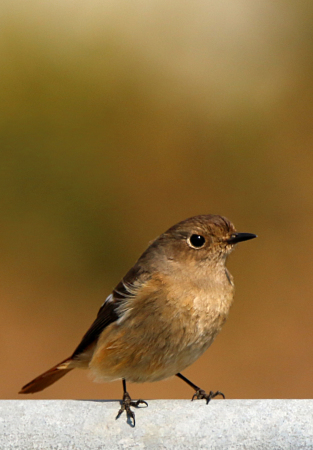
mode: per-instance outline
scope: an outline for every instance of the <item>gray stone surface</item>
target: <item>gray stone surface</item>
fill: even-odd
[[[313,400],[215,400],[206,405],[204,401],[170,400],[149,400],[149,408],[136,408],[136,427],[132,428],[127,422],[125,412],[117,421],[115,418],[120,405],[118,401],[46,400],[1,400],[0,405],[0,429],[1,449],[38,449],[42,450],[55,449],[146,449],[192,449],[197,448],[222,449],[313,449]]]

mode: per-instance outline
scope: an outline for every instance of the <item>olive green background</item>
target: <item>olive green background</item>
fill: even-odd
[[[0,316],[1,398],[17,398],[22,385],[71,354],[96,315],[100,305],[152,239],[177,222],[195,214],[220,213],[233,221],[239,231],[257,233],[259,239],[241,244],[231,256],[227,265],[235,278],[236,296],[228,321],[213,346],[184,374],[206,390],[222,390],[228,398],[310,398],[313,394],[313,303],[312,299],[313,201],[313,3],[308,1],[229,0],[219,1],[71,1],[2,0],[0,10]],[[121,382],[99,385],[91,382],[83,371],[75,370],[44,392],[24,398],[121,398]],[[160,383],[128,386],[133,398],[190,398],[193,391],[180,380],[174,378]]]

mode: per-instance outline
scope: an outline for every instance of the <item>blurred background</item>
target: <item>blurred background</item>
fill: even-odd
[[[259,239],[240,245],[227,262],[236,284],[236,298],[227,322],[211,349],[183,374],[206,390],[222,390],[228,398],[311,398],[313,394],[313,285],[312,268],[313,232],[313,3],[308,1],[230,0],[185,2],[160,0],[140,1],[58,0],[50,1],[1,0],[0,43],[0,254],[0,316],[1,398],[121,398],[122,383],[93,384],[84,371],[75,370],[43,392],[27,397],[16,394],[23,385],[72,353],[108,294],[145,249],[149,241],[177,222],[195,214],[220,213],[233,221],[239,231],[257,233]],[[157,383],[128,386],[133,398],[191,398],[193,391],[179,379],[175,378]]]

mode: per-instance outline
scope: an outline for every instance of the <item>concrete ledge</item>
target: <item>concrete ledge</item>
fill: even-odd
[[[191,449],[196,448],[229,449],[304,449],[313,448],[313,400],[215,400],[206,405],[204,401],[174,400],[149,400],[149,408],[136,408],[136,427],[132,428],[127,422],[125,412],[118,420],[114,419],[121,404],[117,401],[43,400],[1,400],[0,405],[0,429],[1,449],[38,449],[42,450],[55,449],[127,449],[131,448],[146,449]]]

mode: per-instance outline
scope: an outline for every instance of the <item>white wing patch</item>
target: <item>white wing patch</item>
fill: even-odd
[[[106,304],[114,302],[113,301],[113,294],[110,294],[106,299],[102,305],[101,305],[100,309]]]

